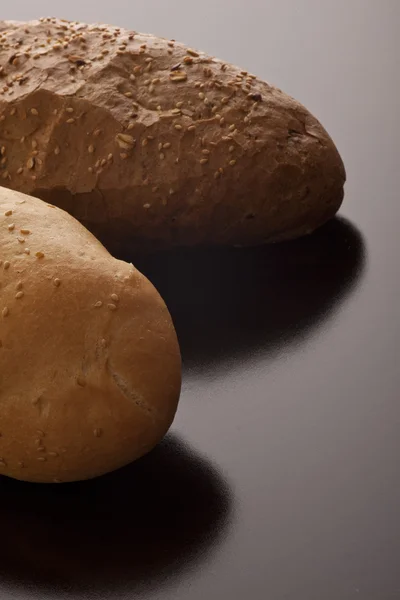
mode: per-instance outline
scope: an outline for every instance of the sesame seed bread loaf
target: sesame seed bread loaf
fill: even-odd
[[[206,244],[255,244],[295,237],[310,232],[333,216],[341,205],[345,173],[341,159],[330,137],[316,119],[300,104],[279,90],[240,69],[175,42],[114,27],[84,24],[50,18],[29,22],[0,22],[0,181],[2,185],[45,199],[67,210],[107,244],[131,242],[140,247]]]
[[[67,213],[41,201],[0,187],[0,473],[17,479],[41,482],[69,481],[90,478],[127,464],[150,450],[165,434],[174,418],[180,391],[180,355],[175,331],[165,304],[149,281],[131,265],[113,258],[87,230]]]

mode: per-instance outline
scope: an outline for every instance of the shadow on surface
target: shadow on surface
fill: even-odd
[[[125,589],[131,592],[163,584],[200,560],[220,541],[230,521],[231,499],[227,484],[209,463],[195,454],[175,436],[169,435],[155,450],[135,463],[112,474],[87,482],[54,486],[24,483],[0,477],[0,527],[2,542],[0,549],[0,591],[4,583],[33,590],[39,598],[47,592],[69,593],[75,597],[88,591],[98,592],[103,599],[109,590]]]
[[[179,250],[159,255],[133,258],[135,264],[157,287],[170,309],[179,337],[185,367],[200,373],[205,372],[217,362],[225,361],[227,367],[234,358],[242,360],[260,353],[269,355],[277,353],[285,347],[306,337],[323,321],[354,287],[363,270],[365,259],[363,239],[358,230],[344,218],[336,218],[310,236],[290,242],[262,247],[242,249]]]

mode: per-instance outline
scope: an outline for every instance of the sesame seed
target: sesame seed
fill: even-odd
[[[20,299],[24,296],[24,292],[23,291],[19,291],[15,296],[16,299]]]
[[[4,264],[4,269],[6,270],[10,268],[10,263],[9,261],[5,261]]]
[[[165,154],[161,152],[159,155],[160,160],[164,160],[165,156]]]
[[[210,151],[207,149],[203,149],[202,152],[202,154],[206,155],[210,155]]]
[[[66,120],[66,122],[67,124],[71,124],[75,122],[75,118],[70,118]]]
[[[119,302],[119,298],[117,294],[113,294],[112,293],[111,298],[114,302]]]
[[[42,456],[38,457],[37,456],[37,460],[43,462],[47,461],[47,458]]]
[[[2,146],[0,152],[1,156],[4,156],[6,153],[6,147],[4,146]]]
[[[182,125],[178,124],[175,124],[174,127],[176,130],[181,130],[183,129]]]
[[[97,137],[102,133],[102,130],[100,129],[96,129],[93,134],[96,138]]]
[[[99,308],[102,307],[103,303],[102,301],[97,301],[94,305],[95,308]]]
[[[147,138],[144,138],[141,143],[141,144],[144,148],[148,143],[148,142]]]
[[[37,116],[39,115],[39,113],[37,109],[35,108],[31,108],[30,112],[31,112],[32,115]]]
[[[17,173],[17,174],[21,174],[23,172],[23,168],[22,167],[18,168]]]
[[[14,108],[12,108],[10,112],[10,116],[14,116],[16,113],[16,109]],[[34,110],[36,109],[32,109],[31,112]],[[34,114],[36,113],[31,113]]]
[[[229,149],[229,151],[230,153],[234,151],[235,149],[235,147],[234,146],[230,146]]]
[[[55,155],[59,155],[60,153],[60,149],[57,145],[54,150],[54,153]]]
[[[40,251],[39,251],[35,253],[35,256],[39,259],[45,258],[44,257],[44,253]]]
[[[31,156],[28,160],[26,165],[29,170],[33,169],[35,165],[35,159],[32,157]]]
[[[86,385],[86,382],[84,378],[80,376],[78,376],[76,381],[78,386],[83,387],[87,386]]]
[[[235,124],[231,124],[229,127],[229,130],[234,131],[236,127],[236,126]]]
[[[94,153],[94,147],[93,145],[89,145],[88,150],[88,151],[90,154]]]
[[[30,249],[29,248],[25,248],[24,252],[28,255],[30,254]]]
[[[172,71],[169,76],[171,81],[176,82],[182,82],[187,80],[187,76],[186,72],[182,71]]]
[[[24,238],[21,236],[17,236],[17,239],[19,243],[25,243],[25,238]]]
[[[232,166],[236,165],[236,161],[237,162],[234,158],[233,160],[229,161],[229,165]]]
[[[13,231],[15,229],[15,225],[14,223],[9,225],[8,224],[8,229],[9,231]]]
[[[49,456],[53,457],[57,457],[60,455],[57,452],[53,451],[49,451],[48,454]]]
[[[117,306],[114,304],[111,303],[107,305],[107,308],[111,311],[115,311],[117,310]]]
[[[205,96],[206,95],[202,92],[199,92],[198,97],[202,100],[204,100]]]
[[[122,133],[118,133],[115,139],[120,148],[125,149],[132,149],[134,145],[135,141],[133,137],[127,134]]]
[[[143,206],[144,209],[148,209],[152,206],[148,203],[145,203]]]
[[[28,235],[30,234],[30,230],[29,229],[21,228],[20,231],[23,235]]]
[[[224,125],[225,121],[225,119],[226,118],[222,117],[219,122],[221,126]]]
[[[109,161],[112,161],[113,159],[113,154],[111,153],[109,153],[107,157],[108,162]]]
[[[167,142],[163,144],[162,147],[164,149],[169,149],[171,147],[171,143]]]
[[[9,315],[9,311],[8,307],[4,307],[2,311],[2,317],[5,318]]]
[[[101,436],[103,432],[104,431],[100,428],[96,428],[95,430],[94,428],[94,433],[95,437],[101,437]]]
[[[189,48],[185,51],[192,56],[197,57],[199,56],[199,53],[194,50],[190,48]]]
[[[208,158],[203,158],[199,160],[200,164],[204,164],[208,163]]]
[[[120,153],[120,158],[123,160],[127,159],[128,155],[125,153]]]
[[[196,127],[195,125],[191,125],[188,127],[188,131],[193,131],[197,128]]]
[[[6,217],[10,216],[14,213],[13,212],[12,210],[8,210],[4,213]]]

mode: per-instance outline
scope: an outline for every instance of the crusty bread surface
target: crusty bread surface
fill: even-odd
[[[61,482],[91,478],[125,465],[147,452],[163,437],[173,420],[180,392],[180,353],[174,328],[166,306],[150,282],[130,264],[114,259],[87,230],[67,213],[42,201],[0,187],[0,473],[17,479],[41,482]]]
[[[336,213],[342,203],[345,172],[339,153],[325,129],[300,103],[252,74],[176,42],[115,27],[83,24],[50,18],[25,23],[0,20],[0,184],[55,203],[76,217],[110,247],[129,244],[143,249],[176,245],[257,244],[300,236],[312,231]]]

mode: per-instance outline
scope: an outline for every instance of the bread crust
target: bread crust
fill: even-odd
[[[278,89],[242,70],[176,42],[115,27],[66,22],[56,19],[44,19],[25,23],[0,21],[0,145],[3,150],[0,179],[2,185],[45,199],[67,210],[110,246],[129,243],[141,247],[210,244],[257,244],[295,237],[310,232],[333,216],[342,203],[345,172],[342,161],[330,137],[318,121],[299,103]]]
[[[42,482],[70,481],[91,478],[125,465],[149,451],[165,434],[173,420],[179,397],[181,377],[180,353],[174,327],[164,302],[149,281],[130,264],[114,259],[84,227],[64,211],[23,194],[0,188],[0,473],[19,479]]]

